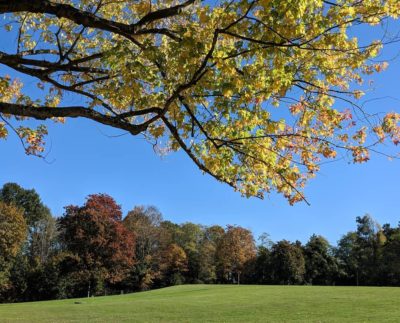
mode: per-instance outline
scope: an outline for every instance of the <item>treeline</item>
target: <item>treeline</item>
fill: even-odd
[[[356,219],[357,229],[342,236],[335,248],[322,236],[313,235],[305,245],[298,241],[292,242],[286,240],[272,242],[265,233],[258,240],[257,245],[250,230],[237,226],[205,226],[192,223],[177,224],[164,220],[157,208],[138,206],[123,217],[120,206],[110,196],[103,194],[90,195],[83,206],[67,206],[62,217],[54,218],[34,190],[27,190],[14,183],[7,183],[0,190],[0,302],[28,301],[111,294],[144,290],[185,283],[302,284],[329,285],[377,285],[400,286],[400,227],[393,228],[387,224],[380,226],[368,215]]]

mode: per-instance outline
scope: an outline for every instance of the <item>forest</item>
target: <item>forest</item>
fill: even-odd
[[[225,284],[323,285],[400,286],[400,225],[393,227],[388,224],[380,225],[369,215],[356,217],[355,230],[344,234],[334,247],[321,235],[313,234],[305,244],[299,241],[271,241],[267,233],[255,238],[250,230],[236,225],[228,225],[224,228],[218,225],[207,226],[188,222],[179,224],[164,219],[160,211],[154,206],[136,206],[124,216],[116,201],[107,194],[89,195],[82,206],[72,205],[66,206],[63,216],[54,217],[34,189],[26,189],[15,183],[6,183],[0,190],[0,302],[15,302],[119,294],[188,283]]]

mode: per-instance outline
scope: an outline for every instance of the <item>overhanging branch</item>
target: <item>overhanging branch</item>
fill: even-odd
[[[39,120],[43,120],[55,118],[76,118],[80,117],[88,119],[123,130],[127,131],[133,135],[136,135],[146,130],[147,126],[139,124],[137,125],[121,120],[118,116],[110,116],[102,114],[99,112],[82,106],[60,107],[38,107],[27,105],[8,103],[0,102],[0,113],[3,114],[16,116],[33,118]]]

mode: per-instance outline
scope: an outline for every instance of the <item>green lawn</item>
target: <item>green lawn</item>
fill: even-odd
[[[161,322],[286,322],[290,321],[305,322],[364,322],[368,321],[381,322],[400,322],[400,288],[350,287],[283,286],[262,286],[202,285],[185,285],[146,292],[116,296],[27,303],[0,305],[0,322]]]

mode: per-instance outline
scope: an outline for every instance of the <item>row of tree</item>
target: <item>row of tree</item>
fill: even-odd
[[[379,285],[400,286],[400,227],[393,228],[387,224],[381,227],[368,215],[357,218],[357,229],[343,236],[334,248],[321,236],[313,235],[305,245],[300,242],[279,241],[274,243],[264,233],[259,239],[258,246],[250,230],[237,226],[205,226],[192,223],[177,224],[164,220],[160,212],[154,207],[137,206],[123,218],[120,206],[110,196],[103,194],[90,195],[83,206],[66,206],[64,216],[54,218],[34,190],[27,190],[14,183],[7,183],[0,189],[0,300],[4,302],[38,300],[88,296],[144,290],[185,283],[235,283],[258,284]]]

